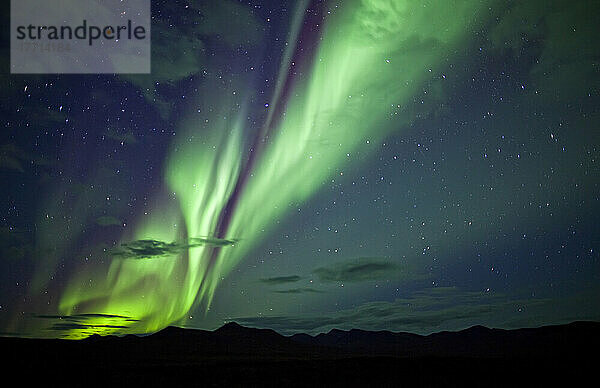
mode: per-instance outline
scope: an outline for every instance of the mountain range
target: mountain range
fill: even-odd
[[[555,376],[570,377],[574,382],[595,371],[595,354],[600,347],[600,322],[574,322],[570,324],[511,330],[494,329],[478,326],[455,332],[440,332],[425,336],[385,331],[343,330],[336,329],[317,335],[297,334],[285,337],[270,329],[247,328],[231,322],[213,331],[169,327],[151,335],[143,336],[103,337],[95,336],[79,341],[0,337],[0,348],[6,357],[3,365],[8,373],[17,373],[22,377],[43,376],[52,382],[64,385],[101,385],[170,386],[187,384],[221,386],[382,386],[466,386],[518,386],[524,383],[539,385],[542,381],[555,382]]]

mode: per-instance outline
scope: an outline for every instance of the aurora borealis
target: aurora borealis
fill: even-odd
[[[4,124],[0,141],[1,212],[0,217],[0,331],[7,335],[80,339],[93,334],[147,334],[171,325],[211,329],[229,321],[291,333],[354,327],[423,333],[479,325],[513,328],[600,318],[599,301],[599,149],[598,118],[600,54],[595,46],[597,1],[456,1],[356,0],[350,1],[236,2],[153,2],[151,75],[2,75],[1,109]]]

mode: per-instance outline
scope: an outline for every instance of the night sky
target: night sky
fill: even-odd
[[[600,51],[598,47],[600,2],[559,0],[505,1],[455,0],[274,1],[254,2],[228,0],[206,2],[152,1],[152,75],[9,75],[9,12],[3,8],[0,157],[0,335],[81,338],[94,334],[149,333],[171,325],[212,330],[231,320],[247,326],[272,328],[283,334],[328,332],[331,328],[404,331],[423,334],[478,325],[514,328],[600,319]]]

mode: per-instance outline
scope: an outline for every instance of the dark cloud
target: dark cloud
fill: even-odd
[[[64,323],[55,323],[47,330],[62,331],[82,330],[95,329],[107,328],[122,329],[127,329],[129,326],[114,325],[110,325],[98,324],[100,325],[89,324],[71,323],[68,322]]]
[[[301,278],[301,277],[296,275],[292,275],[290,276],[284,276],[276,277],[264,278],[260,279],[260,282],[270,285],[277,285],[296,282],[302,279]]]
[[[331,265],[318,268],[312,271],[322,282],[355,282],[393,278],[397,275],[400,269],[398,265],[393,263],[388,259],[380,257],[363,257],[349,261],[335,263]]]
[[[170,243],[156,240],[139,240],[121,244],[120,248],[117,249],[112,252],[113,257],[129,259],[146,259],[169,256],[177,254],[183,251],[187,245],[178,244],[174,242]]]
[[[37,318],[46,319],[55,319],[69,321],[79,321],[92,319],[96,318],[100,318],[115,319],[122,320],[130,322],[135,322],[139,321],[128,316],[110,314],[88,313],[86,314],[64,315],[36,315]]]
[[[277,290],[273,291],[274,293],[289,294],[313,293],[323,293],[323,291],[311,288],[293,288],[295,289]]]
[[[190,238],[188,242],[167,242],[149,239],[145,240],[138,240],[122,244],[119,248],[112,250],[113,257],[127,259],[148,259],[173,256],[181,253],[190,248],[205,246],[221,247],[234,245],[239,240],[231,239],[221,239],[213,237],[198,237],[194,238]]]
[[[71,337],[86,336],[94,334],[101,334],[106,332],[105,329],[111,329],[111,333],[118,334],[118,332],[113,332],[112,329],[128,329],[131,324],[140,321],[128,316],[109,314],[90,313],[88,314],[64,315],[37,315],[36,318],[48,320],[52,323],[46,330],[58,332],[64,332],[66,337]]]
[[[17,337],[22,338],[31,336],[30,335],[30,334],[26,332],[6,332],[0,331],[0,337]]]
[[[221,247],[234,245],[240,240],[236,239],[224,239],[213,237],[196,237],[190,239],[190,243],[189,247],[200,246],[217,246]]]

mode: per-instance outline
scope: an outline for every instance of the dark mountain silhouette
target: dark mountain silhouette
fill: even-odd
[[[567,325],[562,325],[510,330],[492,329],[481,326],[476,326],[457,332],[446,331],[424,336],[408,333],[395,333],[387,331],[373,332],[355,329],[348,331],[334,329],[327,333],[323,333],[313,337],[305,334],[296,334],[289,338],[299,343],[340,348],[350,352],[372,355],[391,355],[399,357],[422,357],[426,356],[445,357],[568,357],[588,348],[597,348],[600,343],[600,322],[575,322]]]
[[[52,385],[93,385],[102,384],[158,386],[184,384],[227,386],[402,386],[445,386],[454,385],[497,386],[550,383],[559,375],[570,377],[574,382],[595,371],[595,358],[589,355],[598,351],[600,343],[600,322],[575,322],[570,324],[529,329],[505,330],[476,326],[457,332],[441,332],[426,336],[385,331],[373,332],[355,329],[346,331],[336,329],[314,336],[299,334],[287,337],[269,329],[246,328],[235,323],[229,323],[214,331],[209,331],[169,327],[151,335],[143,336],[105,337],[95,336],[79,341],[12,338],[0,338],[0,347],[5,355],[4,370],[11,372],[30,371],[25,376],[45,376]]]

